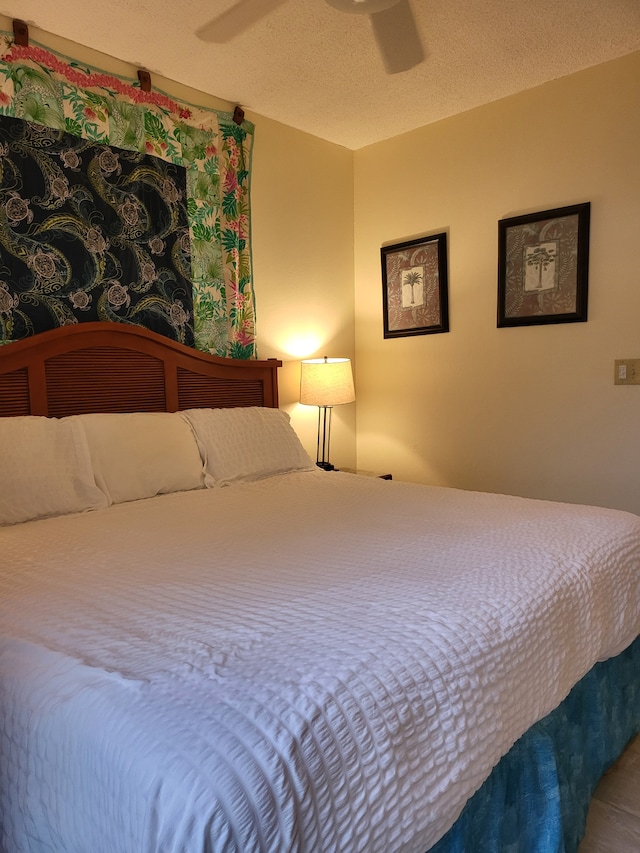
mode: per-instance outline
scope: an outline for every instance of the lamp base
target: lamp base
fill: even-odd
[[[329,471],[335,470],[335,468],[333,464],[329,462],[316,461],[316,465],[319,467],[324,470]]]

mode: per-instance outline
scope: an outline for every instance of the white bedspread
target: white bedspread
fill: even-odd
[[[534,722],[553,709],[594,663],[622,651],[640,632],[640,518],[626,513],[397,483],[320,471],[286,475],[247,485],[164,496],[74,516],[32,522],[0,530],[1,820],[6,852],[131,853],[185,851],[347,851],[423,853],[453,824],[463,805],[514,741]]]

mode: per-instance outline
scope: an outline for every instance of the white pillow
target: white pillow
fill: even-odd
[[[301,444],[290,423],[289,415],[280,409],[254,407],[240,407],[228,409],[191,409],[182,413],[192,426],[205,467],[205,486],[210,487],[240,481],[251,481],[275,474],[298,470],[313,470],[315,466]]]
[[[84,426],[97,483],[113,503],[136,500],[164,493],[204,488],[203,468],[195,438],[188,424],[176,413],[155,413],[100,413],[80,415],[74,418]]]
[[[107,499],[96,484],[83,426],[69,418],[59,419],[35,416],[0,417],[0,525],[6,525],[46,516],[58,515],[107,507]]]

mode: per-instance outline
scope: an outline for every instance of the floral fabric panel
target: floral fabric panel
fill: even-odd
[[[26,120],[108,148],[118,156],[122,180],[133,153],[161,159],[165,173],[184,197],[190,246],[190,269],[181,270],[189,255],[183,238],[172,244],[180,246],[176,267],[191,283],[192,309],[186,295],[173,294],[170,312],[166,304],[164,326],[172,336],[184,334],[186,343],[191,326],[194,344],[199,349],[227,357],[255,358],[255,308],[250,245],[250,181],[253,125],[247,121],[238,126],[229,114],[179,103],[160,92],[143,92],[129,81],[95,70],[37,46],[21,47],[0,38],[0,115]],[[145,326],[150,315],[141,312],[126,320],[124,314],[134,310],[140,290],[146,285],[142,270],[152,273],[138,255],[139,279],[112,278],[128,291],[112,290],[111,297],[122,301],[115,317]],[[8,286],[0,289],[0,333],[6,342],[7,308],[13,312],[15,331],[16,289],[2,257],[3,268],[0,278]],[[75,306],[70,323],[90,319],[90,310]],[[97,290],[80,282],[75,292],[91,293],[94,308]],[[147,238],[145,251],[156,268],[158,263]],[[178,180],[179,166],[185,169],[184,192]],[[35,223],[36,209],[32,200],[29,207],[35,218],[21,228]],[[154,229],[161,234],[165,225],[159,223]],[[58,157],[55,165],[68,170]],[[32,334],[23,321],[23,334]],[[191,313],[188,323],[180,312]],[[84,168],[88,154],[81,157]],[[68,298],[60,304],[70,307]]]
[[[62,325],[88,320],[133,322],[189,345],[193,345],[193,303],[190,276],[190,246],[186,207],[186,169],[145,154],[92,143],[63,132],[21,120],[0,116],[0,328],[4,341],[15,340]]]

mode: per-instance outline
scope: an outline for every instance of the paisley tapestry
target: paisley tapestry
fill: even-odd
[[[197,348],[218,355],[239,358],[256,358],[255,309],[250,238],[250,184],[253,125],[245,119],[239,126],[228,113],[176,101],[160,91],[143,92],[136,81],[106,73],[33,43],[26,47],[14,44],[9,35],[0,35],[0,114],[59,131],[93,144],[107,146],[117,157],[122,171],[110,173],[121,189],[135,161],[124,154],[149,155],[163,162],[165,173],[181,193],[178,175],[181,166],[186,172],[185,202],[190,246],[190,273],[181,269],[188,261],[185,243],[178,240],[179,256],[174,259],[175,269],[190,279],[192,290],[194,343]],[[99,303],[125,321],[146,324],[150,315],[137,309],[145,294],[146,279],[125,278],[107,278],[128,291],[114,290]],[[0,316],[5,329],[13,317],[15,335],[28,332],[23,318],[15,318],[17,292],[5,269],[0,278],[10,289],[0,288]],[[99,291],[91,289],[91,308],[82,309],[86,299],[72,288],[73,299],[65,298],[59,303],[72,313],[70,323],[90,318],[88,312],[98,309]],[[176,335],[174,324],[190,311],[188,301],[176,292],[171,299],[172,311],[165,315],[164,327]],[[25,210],[15,195],[11,208],[17,228],[36,227],[36,207],[33,200],[24,219],[15,220]],[[159,261],[147,241],[145,250],[157,270]],[[82,146],[73,150],[85,165],[89,154]],[[52,159],[69,180],[69,168],[56,156]],[[41,272],[51,267],[40,253],[36,265]],[[140,270],[152,271],[139,255],[134,254]],[[156,283],[161,292],[167,280],[158,274]],[[125,320],[124,313],[138,310],[134,318]],[[9,340],[0,326],[0,344]],[[76,237],[76,244],[87,248],[87,242]],[[109,237],[110,252],[116,251],[113,240]],[[93,259],[89,264],[90,275],[95,272]],[[15,189],[21,200],[27,200],[22,191]],[[186,335],[188,324],[178,322]]]
[[[0,116],[0,332],[4,340],[14,340],[58,326],[85,320],[119,321],[136,323],[188,345],[193,345],[193,306],[190,263],[190,245],[186,206],[186,169],[148,155],[104,145],[98,145],[63,132],[18,119]]]

